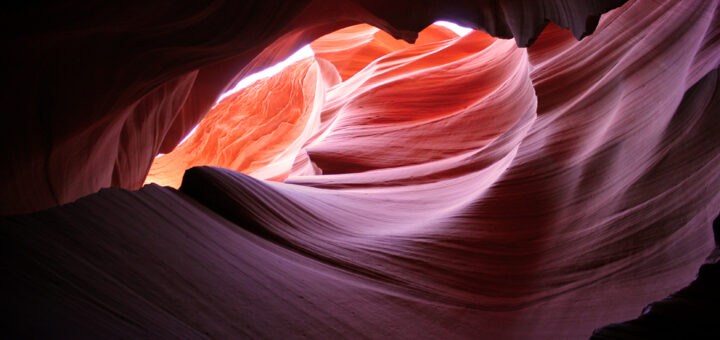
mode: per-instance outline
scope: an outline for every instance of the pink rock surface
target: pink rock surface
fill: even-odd
[[[719,1],[634,0],[604,15],[594,33],[579,42],[574,39],[594,30],[593,15],[609,9],[610,2],[530,2],[471,12],[466,4],[442,6],[429,3],[411,16],[384,2],[324,4],[267,9],[291,24],[230,53],[223,36],[180,54],[173,72],[150,71],[144,79],[156,83],[142,91],[139,81],[131,89],[144,95],[135,104],[86,120],[90,127],[48,124],[63,136],[48,134],[49,149],[31,153],[7,172],[26,170],[3,194],[3,213],[35,210],[74,199],[107,184],[108,172],[116,185],[134,189],[158,151],[170,151],[232,80],[286,55],[296,46],[363,19],[397,36],[412,37],[427,20],[454,14],[461,22],[471,17],[495,36],[515,35],[520,45],[536,42],[529,48],[477,31],[462,37],[440,34],[410,46],[365,26],[347,28],[339,33],[358,32],[357,40],[326,36],[316,45],[318,59],[304,59],[275,77],[260,81],[211,110],[193,137],[160,160],[155,176],[174,177],[186,166],[207,164],[233,168],[199,166],[185,171],[180,190],[150,184],[138,191],[108,189],[59,207],[0,219],[0,244],[6,312],[12,312],[6,328],[14,336],[231,338],[236,337],[349,337],[523,339],[583,339],[596,328],[637,317],[644,306],[688,285],[715,245],[711,225],[720,208],[720,113]],[[282,183],[254,178],[233,170],[252,172],[262,169],[290,176]],[[7,198],[38,172],[48,174],[13,203]],[[274,89],[282,90],[288,103],[256,101]],[[69,150],[81,154],[89,144],[98,149],[81,165]],[[206,64],[209,51],[227,53],[214,64]],[[547,17],[570,30],[551,24],[537,37]],[[195,57],[198,70],[180,73]],[[44,151],[57,157],[33,163]],[[317,13],[333,14],[336,22],[318,18]],[[60,175],[52,160],[68,165]],[[242,108],[245,115],[232,114],[233,106]],[[55,202],[46,198],[48,182]]]
[[[7,83],[5,116],[9,122],[0,131],[0,215],[32,212],[69,202],[105,187],[114,186],[135,190],[143,184],[155,155],[170,152],[212,107],[218,97],[238,79],[283,59],[302,46],[337,29],[364,22],[381,28],[397,38],[413,40],[421,30],[438,19],[453,19],[506,38],[516,36],[519,45],[526,45],[538,35],[547,19],[569,28],[579,37],[594,30],[593,18],[621,4],[621,0],[591,0],[571,3],[564,0],[481,2],[433,0],[421,4],[411,0],[393,1],[315,0],[311,1],[231,2],[178,6],[172,1],[134,2],[119,6],[102,6],[81,1],[59,4],[18,4],[1,15],[7,33],[6,45]]]

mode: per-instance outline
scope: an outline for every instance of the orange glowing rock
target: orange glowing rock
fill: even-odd
[[[274,76],[257,81],[249,86],[227,97],[211,110],[189,138],[172,152],[157,157],[145,182],[178,187],[185,169],[199,165],[212,165],[236,170],[266,179],[283,180],[289,173],[295,156],[306,139],[310,137],[317,127],[326,89],[339,80],[332,65],[324,61],[317,61],[312,58],[307,58],[293,64]]]
[[[425,163],[479,150],[515,124],[524,115],[534,116],[535,99],[527,68],[527,54],[510,40],[498,40],[482,32],[476,31],[465,37],[414,45],[382,57],[330,92],[326,111],[338,107],[338,117],[332,130],[323,140],[308,147],[309,156],[322,170],[324,174],[353,172]]]
[[[358,23],[367,23],[380,28],[395,38],[424,43],[426,38],[419,31],[435,20],[446,19],[477,27],[497,37],[515,38],[519,46],[529,46],[549,20],[570,29],[576,38],[592,33],[600,14],[619,6],[625,0],[547,1],[524,0],[495,2],[479,1],[440,1],[435,4],[415,1],[316,1],[308,2],[288,1],[261,2],[249,7],[245,2],[229,2],[169,7],[152,3],[134,6],[86,6],[82,1],[61,5],[22,5],[6,14],[4,22],[13,29],[7,42],[9,71],[5,82],[12,85],[7,92],[6,111],[16,122],[6,124],[0,136],[0,164],[4,164],[0,178],[0,215],[32,212],[67,203],[110,186],[134,190],[141,188],[157,153],[170,153],[180,141],[209,111],[220,95],[239,79],[283,60],[294,51],[327,34]],[[447,32],[427,34],[428,39],[443,39]],[[387,51],[405,43],[387,40]],[[349,72],[340,70],[344,79],[361,68],[362,63]],[[363,64],[380,56],[374,53]]]
[[[412,45],[402,40],[396,39],[386,32],[367,24],[361,24],[342,29],[322,37],[311,43],[316,56],[330,61],[338,70],[343,81],[348,79],[376,59],[392,52],[407,48]],[[457,34],[446,28],[438,25],[431,25],[419,33],[416,45],[421,45],[437,41],[446,40],[456,38]]]
[[[422,31],[414,45],[394,38],[387,33],[364,23],[349,27],[317,39],[312,45],[319,57],[314,60],[309,58],[295,63],[278,74],[266,79],[262,79],[226,98],[210,111],[187,141],[168,154],[158,156],[153,163],[145,182],[178,187],[187,168],[200,165],[220,166],[249,174],[259,178],[282,181],[291,173],[317,174],[322,172],[300,148],[319,130],[326,131],[329,120],[333,115],[325,104],[325,93],[329,88],[350,77],[377,59],[395,51],[401,51],[381,63],[371,67],[364,73],[335,91],[335,97],[356,98],[347,91],[354,91],[358,94],[380,86],[374,73],[388,65],[406,65],[386,74],[398,77],[419,67],[429,67],[433,63],[450,63],[468,55],[470,43],[481,49],[495,39],[478,32],[475,37],[453,47],[446,48],[459,36],[443,26],[432,25]],[[443,116],[445,109],[468,103],[459,101],[435,112]],[[456,87],[486,76],[487,72],[480,72],[476,77],[460,83]],[[442,79],[450,79],[441,74],[447,70],[438,67],[433,74],[440,74]],[[396,92],[407,92],[413,89],[393,86]],[[473,92],[464,92],[472,102],[477,95]],[[425,82],[425,86],[438,87],[438,82]],[[302,169],[292,169],[295,160]],[[454,72],[469,72],[461,67]],[[441,57],[435,56],[436,51],[441,51]],[[452,96],[450,102],[459,99]]]

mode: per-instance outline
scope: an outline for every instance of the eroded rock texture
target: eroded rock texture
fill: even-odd
[[[285,179],[291,170],[296,154],[317,128],[327,88],[339,82],[337,71],[325,61],[308,58],[292,65],[279,74],[267,80],[255,83],[220,103],[205,117],[189,140],[168,154],[159,156],[154,162],[146,181],[178,187],[185,169],[200,165],[219,166],[247,173],[260,178]]]
[[[20,4],[2,14],[3,31],[7,32],[6,45],[6,89],[3,93],[8,118],[13,124],[3,124],[1,133],[0,214],[4,215],[36,211],[69,202],[111,185],[136,190],[142,185],[155,155],[169,152],[209,110],[221,94],[238,79],[283,59],[302,46],[337,29],[364,22],[388,31],[394,36],[412,41],[422,29],[438,19],[452,19],[506,38],[516,35],[519,45],[525,45],[541,31],[545,20],[552,20],[571,29],[579,36],[592,31],[593,18],[621,4],[618,0],[568,2],[563,0],[525,1],[401,1],[304,0],[300,1],[218,1],[181,7],[172,1],[130,1],[121,6],[106,6],[78,1],[46,5]]]
[[[3,183],[3,213],[28,212],[68,202],[110,184],[136,190],[146,178],[178,189],[150,184],[135,192],[114,187],[41,212],[1,218],[0,245],[7,331],[14,336],[231,338],[236,337],[349,337],[524,339],[638,338],[666,336],[712,338],[717,327],[709,315],[717,308],[717,253],[711,225],[720,208],[720,141],[715,131],[720,122],[719,1],[634,0],[596,19],[619,2],[568,1],[409,3],[312,1],[285,6],[261,3],[251,10],[222,3],[176,11],[157,5],[130,19],[117,11],[45,34],[42,26],[27,34],[31,39],[78,42],[98,36],[126,41],[124,52],[90,66],[60,58],[40,65],[82,65],[103,71],[93,75],[80,71],[76,83],[19,106],[32,113],[7,138]],[[315,57],[300,60],[277,75],[259,81],[213,106],[215,98],[238,78],[281,58],[314,39]],[[485,29],[461,36],[434,24],[408,42],[431,21],[448,18]],[[82,119],[69,108],[82,89],[95,91],[86,109],[95,113]],[[205,118],[185,144],[174,147],[206,112]],[[30,49],[31,57],[55,49],[49,42]],[[85,82],[93,77],[106,80],[92,87]],[[51,80],[71,71],[55,68]],[[129,68],[154,59],[140,71]],[[44,131],[43,139],[28,138]]]

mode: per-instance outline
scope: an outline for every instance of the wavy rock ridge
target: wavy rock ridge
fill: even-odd
[[[350,26],[312,42],[316,54],[225,99],[212,109],[187,141],[170,152],[183,133],[162,141],[165,154],[154,161],[149,179],[176,186],[183,175],[179,190],[150,184],[137,191],[107,189],[58,208],[2,218],[2,260],[6,287],[11,335],[212,337],[365,337],[531,339],[588,338],[595,328],[637,317],[648,303],[679,292],[645,310],[639,319],[597,330],[593,337],[603,339],[673,335],[702,337],[717,327],[706,315],[716,301],[717,261],[707,257],[715,247],[711,225],[720,208],[720,142],[713,129],[720,121],[718,1],[663,1],[635,0],[602,16],[594,33],[579,42],[573,38],[593,31],[593,16],[571,15],[555,22],[571,28],[570,32],[550,23],[536,38],[534,18],[522,19],[505,5],[505,19],[484,27],[498,37],[513,31],[520,45],[535,41],[529,48],[476,31],[461,37],[437,25],[422,31],[413,45],[366,25]],[[168,109],[183,113],[203,72],[197,71],[158,88],[168,99],[181,92],[188,96],[183,104],[159,101]],[[286,34],[258,54],[270,60],[332,25],[308,33]],[[535,12],[555,17],[554,2],[546,1]],[[378,28],[395,18],[391,7],[378,18]],[[604,11],[605,6],[590,2],[579,6],[589,11]],[[377,14],[376,4],[369,2],[359,8]],[[389,31],[403,37],[402,24]],[[189,117],[178,131],[192,129]],[[238,60],[212,66],[218,71]],[[699,278],[687,287],[703,263]],[[122,132],[127,141],[142,143]],[[210,102],[195,103],[209,110]]]

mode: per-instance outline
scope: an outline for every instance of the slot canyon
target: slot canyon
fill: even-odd
[[[720,110],[720,0],[312,0],[175,2],[133,0],[119,4],[82,1],[16,3],[2,13],[5,68],[4,111],[0,134],[0,252],[2,292],[2,338],[339,339],[720,339],[720,326]]]

